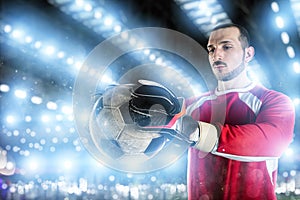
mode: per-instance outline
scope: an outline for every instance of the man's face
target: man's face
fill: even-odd
[[[209,55],[209,61],[213,72],[218,80],[227,81],[231,80],[239,75],[245,68],[245,62],[244,60],[245,52],[239,40],[240,33],[238,28],[234,27],[230,27],[226,28],[223,28],[212,32],[209,39],[207,47]]]

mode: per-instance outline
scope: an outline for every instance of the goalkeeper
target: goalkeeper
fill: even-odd
[[[148,82],[142,82],[142,86],[134,91],[130,103],[130,112],[133,118],[140,126],[149,127],[150,121],[155,121],[155,117],[160,120],[159,113],[163,116],[167,115],[165,122],[164,131],[176,136],[173,130],[175,126],[179,136],[190,144],[188,159],[188,199],[213,199],[218,200],[222,199],[239,200],[255,199],[259,200],[266,199],[271,200],[276,198],[275,192],[278,163],[278,159],[292,140],[295,116],[294,108],[289,98],[283,94],[266,88],[251,81],[247,74],[247,65],[254,56],[254,48],[250,45],[248,33],[243,27],[235,24],[225,24],[217,27],[211,32],[207,47],[209,60],[213,72],[218,82],[216,89],[206,94],[186,100],[186,115],[182,116],[178,115],[182,109],[180,104],[172,92],[162,86]],[[163,107],[164,112],[158,111],[155,116],[148,113],[155,104]]]

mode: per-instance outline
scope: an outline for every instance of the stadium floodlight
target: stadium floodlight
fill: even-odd
[[[83,62],[81,61],[76,61],[74,65],[75,67],[75,69],[80,70],[81,67]]]
[[[46,106],[48,106],[46,107],[50,110],[56,110],[58,106],[57,105],[55,102],[49,101]]]
[[[46,50],[44,51],[46,55],[53,55],[55,51],[55,48],[52,46],[48,46],[44,49]]]
[[[42,45],[42,42],[41,41],[37,41],[34,43],[34,47],[37,49],[40,49]]]
[[[114,27],[114,31],[117,33],[121,32],[122,30],[122,26],[118,25],[115,25]]]
[[[63,116],[61,114],[57,114],[56,117],[57,122],[58,121],[62,121],[63,120]]]
[[[3,92],[8,92],[10,89],[9,85],[5,84],[0,84],[0,91]]]
[[[23,33],[21,30],[16,29],[12,31],[11,36],[15,39],[20,39],[22,37]]]
[[[26,91],[18,89],[17,90],[16,89],[14,93],[17,98],[24,99],[28,96],[27,95]]]
[[[104,20],[104,24],[107,26],[111,26],[113,22],[113,19],[110,17],[106,17]]]
[[[155,64],[160,65],[163,63],[163,59],[160,57],[159,57],[155,60]]]
[[[6,118],[7,123],[11,124],[15,122],[16,120],[14,116],[10,115],[9,114]]]
[[[41,119],[43,123],[44,121],[45,123],[50,121],[50,117],[47,115],[42,115]]]
[[[274,10],[272,11],[276,13],[279,12],[279,6],[277,2],[275,1],[271,3],[271,9]]]
[[[57,57],[60,58],[60,59],[65,57],[65,52],[61,51],[60,50],[57,54]]]
[[[290,173],[291,176],[296,176],[297,173],[296,170],[291,170]]]
[[[150,54],[150,50],[148,49],[146,49],[143,51],[145,55],[149,55]]]
[[[58,142],[58,138],[57,137],[53,137],[52,139],[52,143],[57,144]]]
[[[294,150],[290,147],[286,149],[285,154],[286,156],[291,157],[293,155],[294,151]]]
[[[15,166],[13,162],[9,161],[6,163],[6,169],[11,170],[15,168]]]
[[[82,0],[76,0],[75,3],[77,6],[83,6],[84,5],[84,1]]]
[[[64,137],[62,141],[64,142],[62,143],[68,143],[69,141],[70,140],[66,137]]]
[[[70,170],[68,169],[72,169],[73,165],[73,163],[69,160],[65,160],[67,161],[64,161],[63,165],[65,169]]]
[[[62,11],[68,15],[72,16],[73,18],[92,30],[106,38],[114,34],[126,29],[122,22],[112,16],[109,11],[107,11],[105,7],[96,1],[94,2],[89,1],[77,0],[75,2],[66,4],[58,0],[49,0],[49,4],[50,3],[57,7]]]
[[[295,98],[294,100],[293,98],[293,103],[295,107],[299,106],[300,104],[300,98]]]
[[[31,98],[31,102],[34,104],[41,104],[43,100],[42,99],[41,97],[36,96],[32,96]]]
[[[33,39],[31,36],[26,36],[25,38],[25,42],[29,44],[30,43],[34,40]]]
[[[21,44],[22,44],[22,50],[24,46],[26,48],[30,48],[35,51],[40,50],[40,54],[41,53],[50,57],[51,58],[57,58],[62,59],[66,57],[65,64],[69,65],[73,65],[75,62],[75,66],[77,70],[79,68],[77,63],[82,61],[78,60],[74,60],[72,55],[66,56],[68,54],[67,53],[57,48],[56,48],[52,45],[45,45],[47,44],[43,42],[45,41],[36,40],[31,36],[24,32],[23,30],[14,28],[11,25],[7,24],[2,28],[3,32],[7,34],[9,38]],[[122,27],[118,27],[117,26],[116,31],[120,31]],[[75,70],[71,70],[72,73]],[[26,52],[28,51],[23,51]]]
[[[25,121],[27,122],[31,122],[32,118],[32,117],[28,115],[26,116],[25,117]]]
[[[87,12],[89,12],[93,10],[93,8],[91,4],[87,3],[84,5],[84,10]]]
[[[113,175],[111,175],[108,177],[109,181],[114,182],[115,180],[115,176]]]
[[[67,64],[70,65],[74,64],[74,60],[73,57],[68,57],[66,61]]]
[[[56,132],[60,132],[62,128],[60,127],[62,126],[57,125],[56,127],[55,125],[55,130]]]
[[[26,138],[22,137],[20,140],[20,142],[21,144],[25,144],[26,142]]]
[[[52,153],[56,151],[56,148],[52,146],[50,148],[50,152],[52,152]]]
[[[191,1],[191,2],[184,3],[182,6],[185,10],[189,10],[199,6],[199,2],[195,1]],[[177,1],[180,2],[179,0]]]
[[[136,199],[139,199],[140,191],[138,187],[131,187],[130,189],[130,193],[132,197],[132,198]]]
[[[64,114],[69,115],[73,113],[73,110],[71,106],[63,106],[61,109],[61,110]]]
[[[73,115],[69,115],[67,119],[70,121],[74,121],[74,116]]]
[[[281,16],[277,16],[275,19],[276,24],[279,29],[285,28],[284,27],[285,24],[283,18]]]
[[[74,133],[75,132],[75,128],[74,127],[70,127],[72,128],[69,128],[69,133]]]
[[[290,0],[289,3],[290,1],[290,5],[292,9],[295,20],[297,27],[299,37],[300,35],[300,14],[299,16],[300,10],[300,1],[298,0]]]
[[[39,167],[39,163],[41,163],[36,160],[32,159],[28,161],[28,166],[29,170],[34,171],[36,171]]]
[[[290,38],[288,33],[286,32],[282,32],[281,35],[281,39],[284,44],[288,44],[290,42]]]
[[[101,10],[96,10],[94,13],[94,18],[97,19],[98,19],[102,18],[103,14],[102,14]]]
[[[198,5],[199,9],[208,10],[209,8],[209,7],[206,1],[200,1]]]
[[[176,2],[181,8],[200,30],[203,33],[208,37],[209,34],[213,28],[216,24],[221,23],[231,22],[231,21],[227,14],[224,10],[222,6],[218,1],[214,0],[195,0],[191,1],[179,0],[175,0]]]
[[[155,54],[150,54],[149,59],[152,61],[154,61],[156,58]]]
[[[9,33],[13,30],[12,29],[11,25],[5,25],[3,30],[4,30],[5,33]]]
[[[115,83],[112,78],[111,75],[107,75],[112,73],[107,73],[109,74],[104,74],[101,79],[101,82],[104,83],[112,84]]]
[[[290,58],[294,58],[295,56],[295,52],[293,47],[291,46],[287,46],[286,50],[289,57]]]
[[[18,130],[14,130],[13,133],[13,135],[17,137],[18,135],[19,137],[20,131]]]
[[[296,62],[293,62],[293,67],[294,71],[298,74],[300,74],[300,63],[298,61],[294,61]]]

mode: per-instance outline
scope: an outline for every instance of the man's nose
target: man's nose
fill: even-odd
[[[223,56],[223,53],[220,49],[216,48],[213,55],[213,61],[215,61],[222,60]]]

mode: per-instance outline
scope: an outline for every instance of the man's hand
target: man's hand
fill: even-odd
[[[129,111],[132,118],[135,123],[143,129],[147,131],[160,131],[161,134],[168,134],[172,136],[185,141],[192,145],[193,145],[198,141],[200,134],[198,124],[192,117],[185,115],[185,110],[184,99],[180,99],[175,96],[169,89],[155,82],[144,80],[140,80],[141,86],[132,92],[132,97],[129,103]]]

